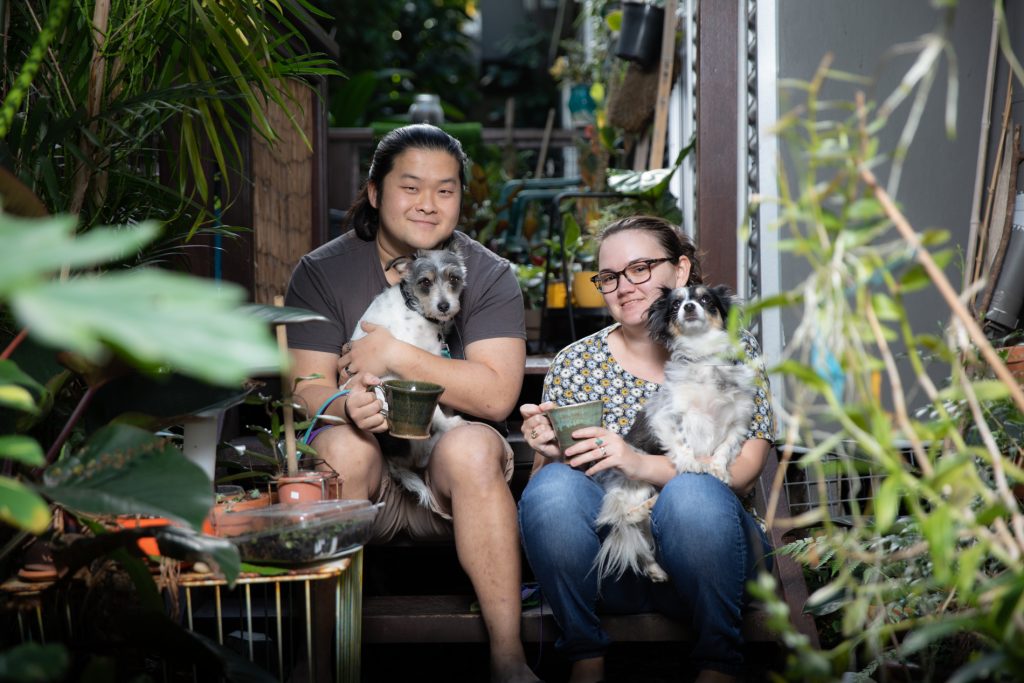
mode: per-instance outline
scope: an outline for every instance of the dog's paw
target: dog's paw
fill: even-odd
[[[718,458],[712,458],[707,465],[707,472],[720,480],[727,485],[731,482],[731,477],[728,468],[728,463]]]
[[[628,523],[635,524],[644,521],[650,514],[659,496],[655,495],[640,504],[633,507],[627,511],[625,519]]]
[[[668,581],[669,577],[662,567],[657,562],[653,561],[646,565],[645,572],[652,582],[659,583]]]

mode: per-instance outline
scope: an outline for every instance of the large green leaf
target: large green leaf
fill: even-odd
[[[238,575],[241,564],[237,546],[229,540],[212,536],[203,535],[181,527],[168,526],[157,529],[154,534],[162,555],[190,562],[201,561],[208,563],[223,576],[232,586]]]
[[[199,528],[213,503],[212,484],[200,467],[187,460],[178,449],[167,441],[138,428],[126,425],[110,425],[97,431],[79,452],[58,462],[46,471],[39,491],[59,504],[84,513],[97,515],[134,514],[161,516]]]
[[[116,419],[152,431],[180,423],[193,416],[213,416],[245,401],[252,391],[252,386],[219,387],[175,373],[150,375],[130,373],[110,381],[97,391],[85,417],[86,427],[97,428]]]
[[[0,359],[0,406],[14,409],[29,413],[38,414],[37,398],[43,397],[46,392],[45,388],[34,379],[23,371],[15,362],[7,359]]]
[[[241,312],[267,323],[299,323],[315,321],[328,321],[324,316],[302,308],[284,306],[280,307],[261,304],[250,304],[241,307]]]
[[[0,653],[0,681],[18,681],[22,683],[37,683],[64,680],[70,661],[69,653],[63,644],[41,644],[34,642],[27,642]]]
[[[51,517],[50,510],[45,500],[16,480],[0,476],[0,521],[13,526],[39,535],[48,527]]]
[[[24,219],[0,213],[0,242],[5,246],[0,252],[0,296],[8,296],[27,282],[46,277],[66,266],[73,269],[92,266],[127,257],[154,239],[160,230],[155,222],[148,222],[125,228],[96,228],[78,237],[74,236],[77,220],[72,216]]]
[[[0,384],[15,384],[32,389],[38,395],[45,393],[45,388],[40,384],[31,376],[22,370],[18,364],[8,359],[0,359]]]
[[[33,466],[39,466],[45,464],[42,448],[35,439],[27,436],[17,435],[0,435],[0,457],[9,459]]]
[[[267,325],[238,309],[246,294],[241,287],[162,271],[138,269],[130,272],[116,273],[101,277],[85,277],[66,283],[52,282],[17,292],[11,301],[17,316],[37,336],[51,345],[80,353],[93,361],[103,361],[111,346],[141,367],[153,370],[166,365],[177,371],[217,384],[236,384],[252,374],[275,371],[281,367],[282,359]]]
[[[38,411],[34,400],[30,392],[20,386],[9,384],[0,384],[0,406],[11,408],[25,412],[33,413]]]
[[[654,169],[644,171],[622,170],[609,171],[607,183],[610,190],[626,194],[655,198],[661,195],[667,187],[677,167]]]

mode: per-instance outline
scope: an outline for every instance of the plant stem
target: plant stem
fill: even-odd
[[[95,385],[89,385],[86,391],[82,397],[57,438],[52,444],[45,457],[45,466],[51,465],[68,439],[74,427],[90,404],[99,388],[104,384],[102,383]],[[33,474],[39,474],[43,468],[37,468]]]
[[[971,339],[978,347],[982,355],[998,377],[1007,387],[1018,409],[1024,412],[1024,391],[994,349],[976,322],[956,295],[944,273],[936,264],[928,251],[922,246],[918,235],[884,189],[879,186],[873,173],[862,164],[860,168],[860,174],[865,183],[870,187],[886,214],[906,241],[913,247],[916,260],[921,264],[955,316],[963,325]]]
[[[28,328],[23,328],[16,336],[4,349],[2,353],[0,353],[0,360],[8,360],[10,357],[17,348],[28,336]]]
[[[9,131],[12,122],[30,88],[36,74],[39,70],[49,45],[55,38],[59,29],[63,23],[71,4],[71,0],[57,0],[52,9],[43,28],[32,47],[13,85],[7,94],[0,112],[0,139],[4,139]]]
[[[296,451],[297,447],[294,429],[294,421],[292,391],[288,374],[288,363],[283,363],[282,368],[282,408],[284,419],[284,431],[286,447],[286,459],[288,476],[295,476],[297,472],[297,458]],[[279,349],[283,356],[287,357],[288,350],[285,324],[279,324],[276,328],[277,340]],[[280,307],[284,305],[284,298],[279,295],[274,297],[274,305]]]

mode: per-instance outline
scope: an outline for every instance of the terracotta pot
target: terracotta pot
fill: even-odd
[[[272,497],[270,491],[262,491],[257,499],[248,497],[241,500],[234,500],[216,504],[211,509],[203,528],[204,532],[213,535],[221,536],[226,535],[236,535],[246,530],[239,527],[240,521],[231,519],[230,512],[241,512],[268,507],[272,501]]]
[[[276,479],[277,483],[278,498],[281,504],[297,504],[315,501],[340,498],[342,481],[336,472],[313,471],[298,471],[295,476],[282,475]]]
[[[1000,350],[1006,352],[1005,360],[1007,367],[1017,380],[1020,383],[1024,382],[1024,345],[1018,345],[1016,346],[1006,347]]]

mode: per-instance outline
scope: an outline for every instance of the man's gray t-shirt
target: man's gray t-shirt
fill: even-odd
[[[351,337],[356,324],[375,296],[389,286],[381,265],[375,241],[363,241],[351,230],[304,256],[293,271],[286,299],[287,305],[309,309],[328,318],[331,322],[294,323],[287,326],[288,345],[292,348],[340,354],[342,345]],[[466,266],[466,287],[461,298],[461,309],[447,340],[453,358],[465,358],[465,346],[477,341],[494,338],[525,338],[524,306],[520,289],[509,263],[463,233],[455,231],[452,241],[462,253]]]

